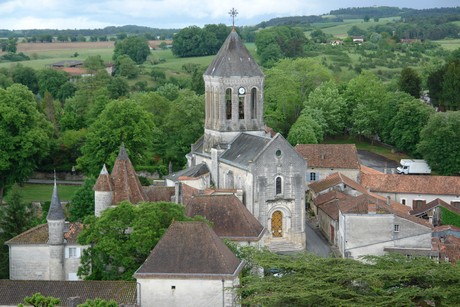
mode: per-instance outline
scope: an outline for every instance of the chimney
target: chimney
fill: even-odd
[[[387,196],[386,203],[389,207],[391,204],[391,197],[389,196]]]

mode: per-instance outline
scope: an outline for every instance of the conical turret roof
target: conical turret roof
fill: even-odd
[[[122,145],[118,156],[115,162],[112,172],[113,192],[113,203],[116,204],[122,201],[126,200],[134,204],[147,200],[144,191],[135,171],[133,166],[128,156],[124,145]]]
[[[113,191],[113,183],[111,178],[108,172],[105,163],[96,182],[96,183],[93,188],[94,191],[108,192]]]
[[[215,58],[204,74],[205,75],[216,77],[231,77],[233,76],[250,77],[258,76],[263,77],[263,73],[243,43],[241,39],[235,30],[232,30],[220,49]]]
[[[58,194],[57,190],[56,177],[54,179],[54,186],[51,201],[50,207],[47,216],[47,220],[64,220],[65,218],[64,210],[63,210]]]

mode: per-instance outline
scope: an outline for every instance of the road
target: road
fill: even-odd
[[[400,165],[395,161],[386,158],[382,156],[368,151],[362,150],[358,150],[358,156],[360,160],[361,164],[377,170],[381,172],[385,172],[386,169],[386,173],[394,173],[396,168]]]
[[[319,256],[324,257],[329,257],[331,254],[331,249],[329,244],[322,234],[320,232],[318,228],[313,224],[307,221],[305,231],[306,229],[307,245],[307,251],[311,252]]]

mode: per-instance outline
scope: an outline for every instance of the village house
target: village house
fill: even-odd
[[[378,174],[362,173],[361,178],[361,184],[372,192],[380,195],[384,197],[389,197],[395,201],[403,204],[414,210],[438,198],[455,207],[460,208],[460,177],[456,176],[435,176],[413,175],[383,174]]]
[[[339,172],[353,180],[359,182],[360,168],[360,163],[355,144],[297,144],[294,149],[306,160],[308,167],[306,175],[307,184],[311,182],[321,180],[334,173]]]
[[[365,255],[382,255],[392,250],[409,255],[432,255],[431,245],[432,227],[427,221],[410,215],[408,207],[384,197],[366,191],[362,186],[341,174],[336,173],[321,181],[310,184],[317,193],[313,200],[319,227],[331,244],[337,246],[342,256],[349,258],[358,258]]]
[[[79,280],[77,273],[82,252],[87,246],[82,246],[77,243],[77,237],[82,229],[82,224],[78,223],[69,223],[65,221],[64,211],[59,198],[56,183],[55,181],[50,207],[47,217],[47,223],[39,225],[20,234],[4,243],[9,246],[9,268],[11,280]]]
[[[209,226],[202,222],[173,222],[143,264],[134,275],[139,286],[138,293],[138,301],[141,306],[152,306],[152,301],[157,306],[239,306],[235,289],[240,285],[239,275],[244,265],[222,241]]]

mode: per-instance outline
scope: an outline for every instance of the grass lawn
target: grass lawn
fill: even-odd
[[[359,139],[353,136],[338,136],[333,138],[328,138],[323,141],[323,143],[328,144],[355,144],[358,150],[364,150],[378,154],[394,161],[398,162],[402,159],[412,158],[406,155],[407,154],[392,151],[392,149],[376,144],[372,144],[368,142],[363,140],[359,140]]]
[[[441,47],[449,51],[451,51],[460,48],[460,39],[445,39],[443,40],[442,40],[434,41],[442,46]]]
[[[53,188],[52,184],[47,185],[45,184],[24,184],[24,186],[20,188],[24,198],[25,202],[39,201],[43,202],[44,201],[51,201],[51,199]],[[80,186],[74,185],[62,185],[58,184],[58,194],[61,201],[69,201],[73,196],[76,191]]]

